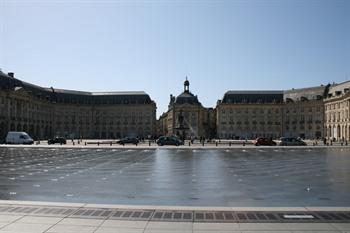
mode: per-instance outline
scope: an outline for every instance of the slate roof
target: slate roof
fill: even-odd
[[[202,104],[198,101],[198,97],[194,95],[190,92],[184,92],[182,93],[176,97],[175,102],[177,104],[186,104],[184,103],[191,104]]]
[[[346,81],[339,84],[334,84],[329,87],[329,91],[327,97],[329,98],[341,96],[345,94],[350,92],[350,81]]]
[[[320,100],[326,97],[328,88],[330,86],[326,85],[328,86],[321,86],[304,88],[296,89],[285,90],[284,93],[284,101],[291,101],[310,100]]]
[[[283,91],[230,91],[226,92],[221,102],[222,103],[237,103],[235,104],[244,103],[282,103],[283,101]]]
[[[69,90],[50,88],[42,87],[29,83],[20,80],[12,77],[0,71],[0,89],[4,89],[15,90],[16,87],[21,87],[25,90],[30,94],[36,97],[59,103],[65,103],[88,104],[147,104],[154,103],[148,94],[142,91],[131,91],[109,92],[87,92],[83,91]]]

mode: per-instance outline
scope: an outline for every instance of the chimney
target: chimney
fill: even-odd
[[[14,77],[14,73],[12,72],[8,72],[8,76],[12,77],[13,79]]]

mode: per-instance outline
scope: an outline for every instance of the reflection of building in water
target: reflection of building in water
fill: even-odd
[[[7,131],[25,131],[35,138],[41,139],[56,136],[65,136],[79,138],[117,138],[125,136],[134,136],[145,137],[155,135],[156,105],[145,92],[90,92],[74,91],[50,88],[44,88],[15,79],[13,73],[5,74],[0,71],[0,140],[5,137]]]
[[[200,102],[199,103],[198,97],[194,95],[190,92],[189,87],[190,84],[186,77],[186,81],[184,83],[184,90],[181,94],[176,97],[170,94],[170,102],[168,107],[168,111],[161,116],[158,122],[158,135],[177,135],[182,136],[181,127],[188,128],[185,132],[187,138],[194,137],[203,137],[207,138],[215,136],[215,125],[214,110],[209,108],[204,108]],[[179,122],[180,119],[183,122]]]
[[[325,135],[328,139],[345,140],[350,141],[350,81],[348,81],[343,83],[330,86],[329,91],[326,98],[324,102],[325,106],[325,125],[324,123],[325,131]]]

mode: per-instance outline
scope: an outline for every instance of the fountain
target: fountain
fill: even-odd
[[[185,126],[184,123],[184,118],[182,110],[181,110],[178,116],[178,127],[175,127],[176,133],[177,137],[178,136],[184,141],[186,137],[186,131],[189,130],[189,127]]]

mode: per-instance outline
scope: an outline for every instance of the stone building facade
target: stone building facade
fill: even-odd
[[[350,141],[350,81],[347,81],[340,84],[335,84],[330,87],[327,96],[324,101],[325,115],[325,121],[324,125],[326,138],[329,139],[341,141]]]
[[[190,84],[186,77],[186,81],[184,83],[184,91],[180,95],[176,96],[170,95],[170,101],[168,107],[168,111],[161,116],[158,121],[158,135],[176,135],[182,138],[215,138],[215,110],[212,108],[206,108],[199,102],[198,97],[191,93],[189,89]],[[181,118],[184,119],[182,123],[178,120]]]
[[[283,136],[290,137],[300,137],[310,139],[326,137],[335,140],[350,140],[350,81],[338,84],[281,91],[227,91],[223,98],[217,102],[216,108],[205,108],[199,101],[197,96],[191,93],[189,88],[190,84],[186,78],[183,92],[177,96],[170,95],[170,100],[167,111],[156,122],[156,103],[144,92],[91,92],[75,91],[41,87],[16,79],[13,73],[6,74],[0,71],[0,142],[4,139],[8,131],[26,131],[36,139],[45,139],[56,136],[64,136],[70,138],[119,138],[127,136],[150,137],[164,135],[176,135],[187,138],[241,138],[239,139],[262,137],[278,138]]]
[[[217,106],[217,136],[221,138],[246,138],[267,137],[271,138],[288,137],[298,137],[310,139],[320,138],[324,137],[324,132],[323,128],[324,120],[324,100],[328,91],[329,85],[323,86],[282,91],[230,91],[225,94],[222,100],[219,100]]]
[[[323,85],[318,87],[295,89],[284,91],[283,120],[283,135],[287,137],[298,137],[310,139],[319,138],[323,138],[324,136],[323,123],[324,125],[324,98],[326,97],[329,86],[330,85],[324,86]]]
[[[277,138],[283,135],[282,128],[283,91],[227,91],[221,101],[219,100],[216,107],[216,126],[218,138],[233,139],[247,139],[261,137]]]
[[[6,74],[0,71],[0,139],[4,138],[8,131],[26,131],[33,137],[37,139],[44,139],[55,136],[64,136],[72,138],[118,138],[127,136],[152,137],[155,135],[156,119],[156,103],[144,92],[90,92],[74,91],[50,88],[46,88],[27,83],[15,78],[13,73]]]

